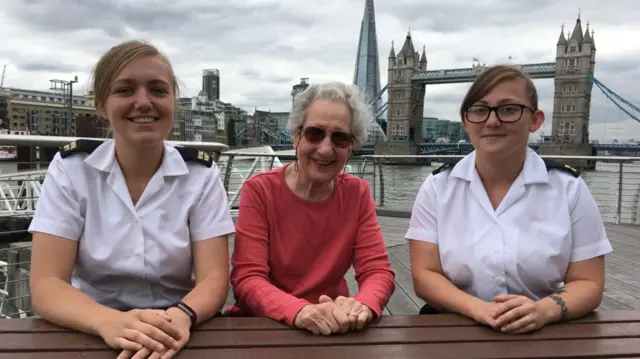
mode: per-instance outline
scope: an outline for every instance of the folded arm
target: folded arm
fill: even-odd
[[[95,335],[99,335],[99,329],[101,325],[119,312],[98,303],[82,292],[71,286],[70,280],[73,268],[75,264],[78,242],[49,234],[35,232],[33,235],[31,264],[30,285],[32,304],[36,312],[43,318],[57,325]]]
[[[204,183],[200,199],[189,216],[189,226],[192,243],[193,264],[196,286],[181,300],[197,313],[197,323],[201,323],[214,316],[224,305],[229,287],[229,267],[228,236],[236,231],[228,206],[227,195],[221,180],[218,167],[214,164],[208,172],[208,176]],[[169,310],[176,311],[180,310],[175,308]]]
[[[56,156],[50,165],[29,231],[33,233],[31,259],[30,285],[32,305],[39,315],[52,323],[84,332],[97,335],[100,324],[117,312],[98,303],[80,291],[71,286],[71,275],[76,262],[76,255],[78,248],[78,241],[84,228],[84,219],[81,206],[71,180],[60,164],[60,158]]]
[[[209,319],[215,315],[224,305],[229,287],[229,275],[228,236],[225,235],[204,240],[198,241],[193,244],[193,253],[194,257],[193,261],[196,286],[181,300],[197,313],[197,324]],[[180,311],[176,308],[170,308],[169,311]]]
[[[474,318],[474,309],[485,302],[480,299],[464,292],[458,288],[442,274],[438,245],[433,243],[426,242],[419,240],[410,240],[410,257],[413,282],[414,288],[416,295],[435,308],[444,311],[458,313],[470,318]]]
[[[581,317],[596,309],[600,305],[604,288],[604,255],[594,258],[578,262],[571,263],[565,279],[565,286],[556,293],[542,299],[537,304],[543,314],[545,323],[550,323],[572,319]]]
[[[612,251],[598,207],[591,193],[582,179],[578,178],[570,196],[573,200],[570,216],[572,221],[572,246],[571,259],[565,277],[565,286],[559,292],[542,299],[538,303],[547,323],[566,320],[580,317],[596,309],[601,304],[605,282],[605,266],[604,255]]]
[[[257,315],[284,322],[293,326],[296,315],[302,308],[310,303],[287,293],[272,284],[269,278],[269,237],[265,203],[259,188],[249,179],[243,184],[240,205],[239,215],[236,225],[236,234],[234,240],[234,249],[232,257],[232,264],[231,281],[235,297],[239,302],[239,306],[244,306]]]
[[[455,312],[473,318],[473,309],[484,302],[480,299],[468,294],[458,288],[444,276],[440,260],[437,231],[436,196],[433,185],[434,178],[431,174],[421,187],[414,203],[408,231],[406,237],[410,242],[410,260],[415,294],[435,308],[445,311]]]
[[[395,288],[395,275],[390,265],[386,248],[378,220],[374,202],[367,184],[362,190],[360,213],[357,233],[354,248],[354,269],[356,274],[355,278],[359,286],[359,290],[354,298],[369,307],[376,317],[380,317],[384,308],[387,304]]]

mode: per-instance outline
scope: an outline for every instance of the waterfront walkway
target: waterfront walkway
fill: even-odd
[[[607,233],[615,251],[606,257],[606,289],[600,310],[610,310],[629,309],[640,310],[640,276],[638,275],[640,267],[640,226],[606,224]],[[408,245],[403,237],[408,226],[409,218],[400,218],[379,216],[381,226],[389,254],[391,265],[396,274],[396,289],[385,311],[386,314],[399,315],[406,315],[417,314],[424,302],[415,295],[412,283]],[[347,274],[347,278],[351,291],[355,293],[357,289],[357,284],[354,278],[354,273],[352,268]],[[227,299],[227,305],[231,305],[233,301],[231,290]],[[231,253],[233,247],[232,241],[229,248]]]

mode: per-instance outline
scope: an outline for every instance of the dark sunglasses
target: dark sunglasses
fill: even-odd
[[[325,129],[313,126],[306,127],[301,127],[300,129],[303,136],[307,141],[313,144],[317,144],[324,140],[329,133],[332,144],[336,147],[341,148],[345,148],[349,146],[353,141],[353,135],[344,132],[338,131],[333,132],[325,130]]]

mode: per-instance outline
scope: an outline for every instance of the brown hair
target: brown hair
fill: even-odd
[[[178,82],[168,58],[163,54],[154,46],[148,43],[141,41],[128,41],[113,47],[100,58],[96,65],[94,72],[94,80],[93,89],[95,105],[96,109],[105,104],[111,85],[123,68],[133,61],[146,56],[160,56],[167,64],[169,68],[170,77],[176,100],[178,97]]]
[[[465,118],[465,113],[468,108],[491,92],[497,85],[506,81],[515,80],[525,80],[525,85],[526,95],[532,107],[536,110],[538,109],[538,95],[534,84],[530,77],[516,67],[511,65],[497,65],[486,69],[478,76],[465,96],[460,107],[460,115],[463,122]]]

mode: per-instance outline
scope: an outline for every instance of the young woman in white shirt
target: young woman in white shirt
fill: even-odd
[[[552,161],[544,160],[528,147],[529,134],[539,130],[546,117],[538,105],[537,92],[532,80],[514,66],[494,66],[481,73],[467,93],[460,108],[461,120],[476,150],[456,163],[448,163],[433,171],[424,182],[415,201],[406,237],[410,242],[411,263],[416,294],[428,303],[420,314],[447,312],[459,313],[503,332],[520,333],[536,330],[549,323],[583,316],[599,306],[604,290],[604,255],[612,251],[598,207],[585,183],[574,169]]]
[[[169,145],[165,139],[172,129],[178,90],[177,82],[169,61],[154,46],[132,40],[111,48],[96,64],[94,91],[97,114],[108,121],[114,137],[108,140],[78,140],[64,147],[51,161],[30,229],[33,239],[30,287],[34,308],[43,318],[61,326],[100,336],[113,348],[121,349],[118,359],[171,358],[187,343],[193,326],[214,316],[223,307],[228,289],[228,237],[234,230],[218,168],[206,153]]]

